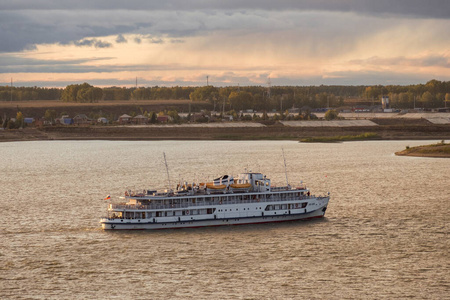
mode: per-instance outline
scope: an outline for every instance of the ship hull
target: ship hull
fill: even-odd
[[[214,218],[202,219],[196,219],[192,216],[185,216],[174,221],[165,220],[137,219],[102,219],[100,222],[104,230],[148,230],[169,229],[188,228],[209,227],[222,226],[239,225],[256,224],[269,223],[286,222],[311,219],[324,217],[328,202],[328,198],[326,204],[313,211],[306,211],[302,209],[291,210],[276,214],[267,213],[262,212],[257,215],[244,217],[234,216],[235,217],[214,216]]]

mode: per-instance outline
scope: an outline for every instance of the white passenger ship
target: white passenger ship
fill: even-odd
[[[293,187],[289,185],[282,187],[273,187],[270,180],[260,173],[247,172],[239,175],[235,181],[232,176],[224,175],[209,183],[193,184],[184,183],[179,185],[175,191],[169,190],[161,192],[146,190],[140,193],[128,191],[124,193],[127,203],[115,204],[110,203],[108,207],[108,215],[100,220],[103,229],[110,230],[163,229],[248,224],[280,222],[324,217],[329,200],[329,196],[314,196],[306,186]]]

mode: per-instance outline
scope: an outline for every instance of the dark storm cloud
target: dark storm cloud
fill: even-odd
[[[127,43],[127,41],[122,34],[119,34],[116,39],[116,41],[115,39],[116,43]]]
[[[116,58],[113,57],[93,58],[66,60],[54,60],[38,59],[23,57],[8,54],[0,55],[0,74],[9,73],[93,73],[111,73],[124,71],[128,71],[132,72],[137,71],[159,70],[163,71],[168,70],[179,70],[180,66],[173,64],[162,65],[152,64],[128,65],[118,65],[104,64],[101,66],[97,66],[103,62],[107,62]]]
[[[54,41],[54,39],[46,37],[51,30],[55,29],[50,26],[33,21],[25,17],[24,18],[20,12],[9,12],[9,13],[0,10],[0,52],[10,52],[23,50],[33,46],[35,43],[44,43]]]
[[[49,44],[58,43],[63,45],[70,44],[89,46],[100,48],[111,47],[109,43],[99,40],[93,41],[92,39],[86,40],[87,37],[93,38],[110,35],[117,35],[137,31],[147,23],[134,24],[128,20],[121,22],[113,22],[108,20],[109,15],[97,16],[99,12],[86,12],[82,14],[75,11],[43,11],[39,10],[9,11],[2,11],[0,8],[0,52],[14,52],[32,49],[37,44]],[[116,12],[113,17],[119,17],[121,12]]]
[[[99,67],[93,67],[87,66],[84,64],[101,61],[107,61],[114,58],[109,57],[99,58],[78,59],[70,60],[50,60],[29,58],[10,55],[0,55],[0,73],[40,73],[44,72],[67,73],[76,73],[89,71],[98,72]]]
[[[3,73],[1,68],[6,66],[9,67],[14,67],[24,65],[31,65],[35,66],[44,65],[51,65],[72,64],[83,64],[88,62],[101,61],[107,61],[113,59],[113,57],[91,58],[84,59],[64,60],[51,60],[39,59],[23,57],[12,55],[5,54],[0,56],[0,72]]]
[[[276,1],[270,0],[230,0],[226,1],[218,0],[212,0],[208,1],[200,0],[168,0],[164,1],[134,0],[125,1],[119,0],[99,0],[95,1],[79,0],[66,1],[52,0],[16,0],[0,3],[0,10],[20,10],[24,9],[39,10],[112,10],[118,9],[123,10],[175,10],[179,11],[186,10],[308,10],[354,12],[368,14],[392,14],[407,15],[430,18],[450,18],[450,1],[446,0],[430,0],[426,1],[420,0],[331,0],[280,0]]]
[[[83,47],[85,46],[90,47],[92,46],[96,48],[108,48],[112,47],[112,44],[108,42],[100,41],[102,40],[92,39],[84,39],[82,40],[73,42],[74,45],[79,47]]]
[[[329,0],[283,0],[279,1],[257,0],[236,0],[224,1],[214,0],[210,1],[198,0],[189,1],[181,0],[154,1],[142,0],[130,0],[125,2],[120,0],[101,0],[97,1],[75,0],[62,1],[56,0],[15,0],[0,2],[0,52],[10,52],[21,51],[32,48],[36,44],[54,43],[67,44],[85,39],[111,35],[138,34],[166,35],[176,38],[193,35],[208,31],[245,28],[249,30],[257,30],[260,24],[255,24],[244,18],[237,20],[232,17],[237,14],[245,14],[250,18],[261,11],[267,14],[284,12],[295,13],[308,11],[331,12],[351,12],[357,14],[386,17],[429,18],[450,18],[450,0],[444,0],[375,0],[343,0],[339,1]],[[104,44],[97,44],[97,47],[108,47]],[[118,39],[116,43],[121,43],[124,39]]]
[[[165,42],[160,38],[151,38],[147,40],[149,41],[148,42],[152,44],[162,44]]]

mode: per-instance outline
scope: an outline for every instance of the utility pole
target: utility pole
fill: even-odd
[[[11,101],[12,103],[13,95],[13,80],[11,76]]]
[[[209,76],[208,75],[206,76],[207,82],[207,86],[209,86]]]
[[[189,123],[191,120],[190,119],[192,118],[191,111],[191,105],[192,99],[189,103]]]

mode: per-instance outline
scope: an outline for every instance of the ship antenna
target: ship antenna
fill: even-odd
[[[167,162],[165,152],[163,152],[164,159],[165,163],[166,170],[168,179],[168,185],[169,185],[168,189],[170,189],[171,186],[170,181],[169,171]]]
[[[286,182],[287,186],[289,186],[288,178],[287,173],[286,159],[285,158],[284,150],[282,147],[282,151],[284,163],[285,172]]]

